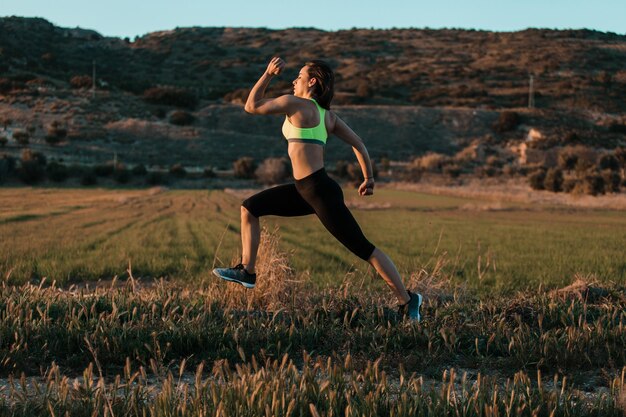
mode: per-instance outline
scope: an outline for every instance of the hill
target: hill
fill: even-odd
[[[540,130],[548,146],[568,144],[574,141],[608,149],[624,143],[626,101],[626,36],[587,30],[530,30],[508,33],[446,29],[347,30],[330,32],[306,28],[279,30],[240,28],[186,28],[150,33],[133,40],[105,37],[92,30],[60,28],[40,18],[5,17],[0,19],[0,115],[9,131],[28,130],[31,146],[39,146],[55,157],[92,161],[108,160],[115,152],[130,163],[204,165],[227,166],[237,157],[247,153],[264,157],[284,154],[284,144],[278,136],[279,120],[248,117],[242,110],[240,104],[272,55],[281,55],[288,63],[285,74],[274,82],[269,94],[289,93],[291,80],[306,59],[319,58],[328,60],[337,71],[336,108],[367,141],[374,157],[406,160],[429,151],[452,153],[475,141],[510,146],[525,140],[531,127]],[[494,130],[494,123],[504,109],[517,111],[519,122],[508,131]],[[53,123],[67,131],[60,146],[50,147],[44,141]],[[328,154],[331,160],[350,158],[350,149],[331,143]],[[155,99],[145,94],[150,88],[179,94],[172,99]],[[183,110],[192,116],[183,127],[172,122],[172,113]],[[535,108],[527,110],[529,77],[533,75]],[[97,93],[93,98],[89,90],[95,61]]]

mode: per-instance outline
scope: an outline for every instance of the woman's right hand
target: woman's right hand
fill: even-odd
[[[283,60],[279,57],[273,57],[269,63],[266,70],[266,73],[270,75],[279,75],[285,65],[285,61]]]

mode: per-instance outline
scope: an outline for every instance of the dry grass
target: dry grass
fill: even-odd
[[[405,183],[399,182],[386,185],[386,187],[402,190],[407,190],[438,195],[487,200],[491,202],[483,205],[466,206],[468,210],[502,210],[501,202],[518,203],[526,207],[539,210],[552,206],[560,206],[589,209],[626,210],[626,193],[610,194],[598,196],[578,195],[532,190],[524,179],[518,180],[510,180],[503,183],[501,180],[491,182],[474,179],[469,181],[465,185],[457,186],[433,185],[425,182],[419,183]]]

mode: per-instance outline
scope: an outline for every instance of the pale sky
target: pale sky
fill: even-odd
[[[626,0],[475,0],[471,1],[451,0],[333,0],[177,0],[104,0],[100,1],[78,0],[0,0],[0,16],[43,17],[58,26],[93,29],[106,36],[132,37],[155,31],[173,29],[177,27],[204,26],[266,27],[272,29],[282,29],[292,27],[313,27],[326,30],[348,29],[353,27],[366,28],[426,28],[458,28],[503,31],[514,31],[528,28],[573,29],[585,28],[626,34]]]

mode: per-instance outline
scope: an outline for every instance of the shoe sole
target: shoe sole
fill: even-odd
[[[251,289],[255,287],[255,284],[251,284],[247,283],[234,279],[220,275],[214,270],[213,269],[213,274],[218,277],[226,281],[231,282],[237,283],[248,289]]]

